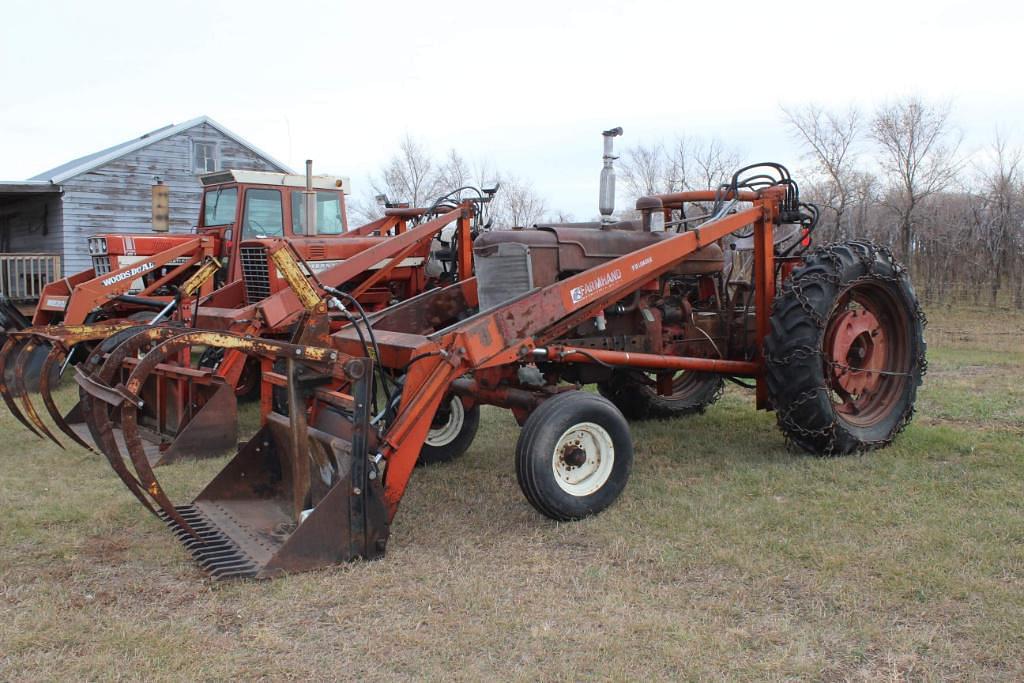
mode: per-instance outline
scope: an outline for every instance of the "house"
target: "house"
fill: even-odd
[[[0,182],[0,253],[4,261],[0,279],[0,292],[15,300],[31,298],[39,283],[92,267],[86,238],[97,233],[124,232],[144,232],[151,229],[152,185],[162,183],[169,188],[170,232],[188,232],[196,223],[201,195],[200,174],[227,168],[290,172],[288,167],[205,115],[177,125],[169,125],[123,143],[68,162],[24,181]]]

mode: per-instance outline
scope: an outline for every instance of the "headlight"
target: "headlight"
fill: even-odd
[[[88,250],[91,255],[104,255],[108,253],[108,247],[106,238],[102,237],[94,237],[88,239]]]

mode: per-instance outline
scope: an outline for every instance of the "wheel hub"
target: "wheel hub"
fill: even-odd
[[[557,485],[565,491],[573,495],[582,496],[588,495],[599,489],[607,480],[611,473],[614,462],[614,448],[611,437],[605,428],[595,423],[585,422],[574,425],[566,430],[558,441],[552,454],[551,461]]]
[[[845,311],[833,320],[830,348],[831,369],[834,380],[847,394],[856,396],[873,391],[880,382],[887,349],[887,342],[883,329],[875,315],[867,309],[854,309]]]
[[[437,447],[444,446],[452,442],[460,435],[465,419],[465,409],[459,397],[452,397],[445,408],[443,407],[436,413],[425,441],[428,445]]]
[[[580,447],[578,443],[574,443],[566,446],[563,450],[562,459],[569,468],[575,468],[584,464],[587,459],[586,451]]]

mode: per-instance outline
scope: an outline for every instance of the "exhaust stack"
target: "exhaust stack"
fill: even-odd
[[[615,174],[613,163],[618,157],[613,155],[613,138],[623,135],[623,129],[619,126],[601,133],[604,137],[603,167],[601,172],[600,181],[599,209],[602,224],[614,223],[612,216],[615,206]]]
[[[305,215],[304,226],[306,236],[314,236],[317,234],[316,195],[313,190],[312,177],[312,160],[306,159],[306,186],[303,194]]]

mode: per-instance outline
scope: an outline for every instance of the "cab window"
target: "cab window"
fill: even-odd
[[[339,194],[332,192],[316,192],[316,222],[318,234],[339,234],[344,231]],[[304,234],[305,220],[305,205],[303,192],[292,192],[292,201],[293,233],[297,235]]]
[[[251,237],[266,237],[283,236],[283,221],[281,193],[279,190],[261,189],[248,189],[245,195],[245,212],[243,221],[244,233]]]
[[[203,226],[214,226],[234,224],[237,199],[237,188],[233,187],[207,191],[205,195]]]

